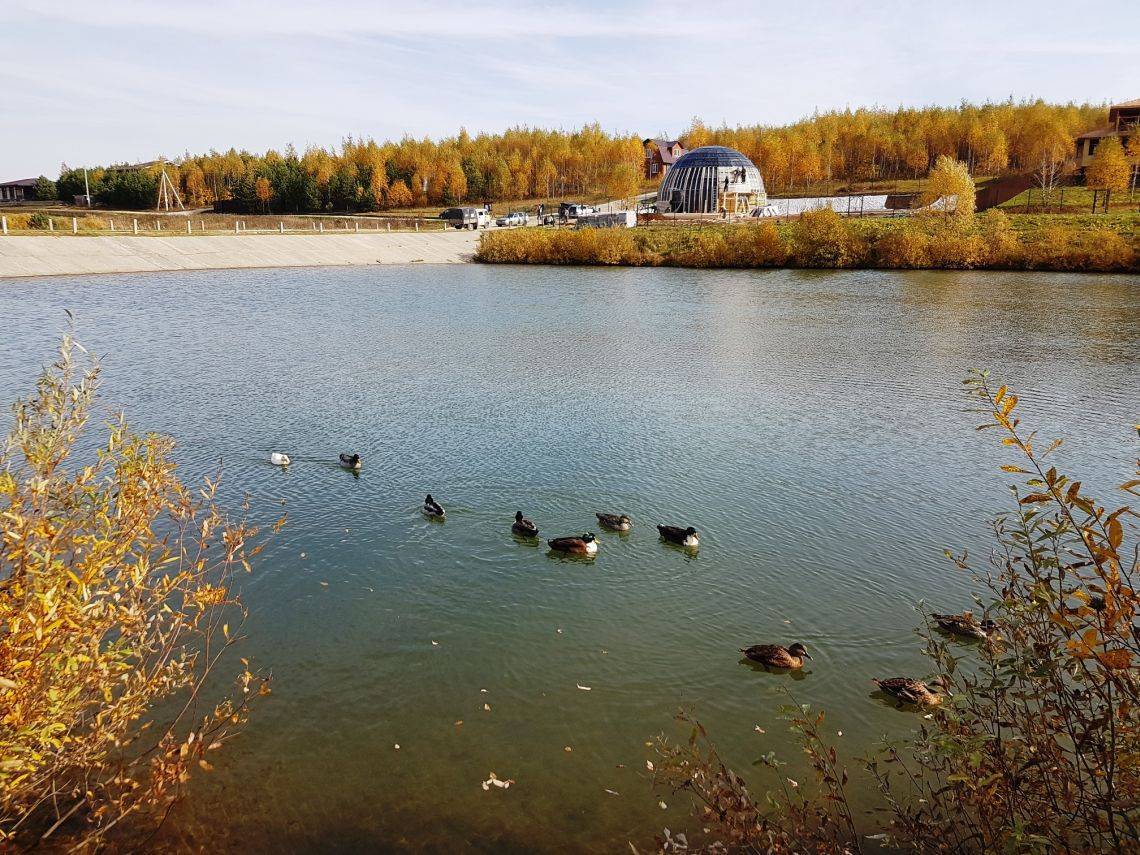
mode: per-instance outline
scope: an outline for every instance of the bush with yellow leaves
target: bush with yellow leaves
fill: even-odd
[[[268,692],[268,680],[251,672],[243,659],[234,689],[216,674],[238,639],[246,615],[237,594],[235,574],[248,571],[258,530],[241,520],[227,520],[213,503],[217,482],[209,479],[197,496],[176,477],[170,438],[133,433],[120,416],[108,425],[108,435],[89,461],[74,459],[92,414],[100,374],[96,361],[77,368],[76,344],[65,336],[57,361],[43,372],[31,397],[15,403],[12,429],[0,456],[0,514],[3,520],[0,548],[0,846],[98,846],[110,829],[159,817],[183,792],[192,770],[210,770],[212,754],[239,730],[255,697]]]

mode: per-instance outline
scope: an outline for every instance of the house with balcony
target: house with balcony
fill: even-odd
[[[1091,162],[1097,148],[1103,139],[1110,137],[1118,137],[1125,148],[1133,136],[1140,131],[1140,99],[1113,105],[1109,108],[1109,120],[1107,125],[1084,133],[1076,138],[1076,164],[1082,172]]]

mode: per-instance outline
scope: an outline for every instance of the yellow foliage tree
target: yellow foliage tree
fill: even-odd
[[[941,199],[946,213],[961,221],[968,221],[973,218],[976,206],[976,191],[974,182],[965,164],[945,155],[940,155],[928,176],[927,187],[922,200],[925,205],[933,205]],[[952,197],[954,202],[948,202]]]
[[[258,531],[243,521],[229,522],[212,503],[216,482],[207,481],[200,500],[176,478],[170,438],[133,433],[120,416],[96,456],[86,464],[71,457],[87,426],[99,380],[98,364],[78,370],[70,337],[64,339],[58,361],[44,371],[31,398],[16,403],[12,429],[0,458],[0,507],[4,512],[0,568],[0,846],[31,847],[62,838],[68,846],[95,847],[108,829],[149,809],[163,809],[182,794],[192,771],[211,768],[210,758],[244,721],[251,699],[268,691],[267,683],[242,668],[236,694],[215,704],[203,696],[205,683],[238,638],[246,615],[237,595],[235,576],[261,548],[249,544]]]
[[[1092,161],[1086,169],[1086,183],[1090,188],[1109,190],[1127,190],[1131,169],[1121,143],[1117,137],[1105,137],[1098,146]]]
[[[412,205],[413,201],[413,196],[407,184],[401,180],[397,180],[390,185],[387,192],[387,198],[388,204],[392,207],[408,207]]]

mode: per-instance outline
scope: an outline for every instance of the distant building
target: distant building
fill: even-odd
[[[678,140],[646,139],[643,143],[645,154],[645,179],[656,179],[665,175],[671,167],[686,151],[683,145]]]
[[[1105,126],[1082,134],[1076,138],[1076,159],[1078,168],[1082,170],[1090,164],[1098,146],[1103,139],[1110,137],[1118,137],[1122,145],[1127,146],[1130,139],[1140,128],[1140,99],[1110,106],[1109,123]]]
[[[733,149],[721,146],[706,146],[692,150],[679,158],[662,183],[658,193],[657,210],[661,213],[684,214],[719,214],[729,216],[743,216],[768,203],[763,181],[759,170],[745,155]]]
[[[37,178],[28,178],[9,182],[0,183],[0,203],[22,202],[34,199],[35,195],[34,188]]]

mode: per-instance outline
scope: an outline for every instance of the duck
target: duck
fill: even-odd
[[[903,677],[896,677],[884,679],[873,679],[874,683],[886,694],[896,699],[899,707],[904,703],[920,706],[936,706],[940,704],[945,696],[949,694],[949,682],[946,677],[940,676],[928,683],[913,678]]]
[[[687,547],[694,548],[699,545],[699,535],[695,528],[691,526],[684,528],[666,525],[657,525],[661,538],[669,542]]]
[[[287,454],[279,452],[271,452],[270,459],[271,464],[279,466],[286,466],[290,465],[290,459]]]
[[[624,514],[595,513],[596,518],[601,526],[611,530],[625,532],[631,530],[632,524],[630,517]]]
[[[989,639],[996,631],[996,625],[993,620],[985,619],[979,622],[971,612],[967,611],[960,614],[945,614],[931,613],[931,617],[940,629],[951,634],[984,640]]]
[[[427,494],[423,507],[423,513],[430,517],[437,518],[441,518],[445,517],[445,511],[441,505],[433,499],[432,494]]]
[[[538,528],[531,520],[524,518],[521,511],[516,511],[512,528],[512,532],[518,536],[527,537],[536,537],[538,534]]]
[[[766,668],[802,669],[805,659],[812,659],[802,643],[797,642],[787,647],[776,645],[756,645],[739,650],[747,659],[759,663]]]
[[[362,466],[362,461],[360,455],[355,453],[351,455],[341,453],[339,456],[340,465],[345,468],[355,470],[360,470]]]
[[[547,540],[550,550],[569,554],[593,556],[597,554],[598,546],[594,533],[588,532],[579,536],[563,537]]]

